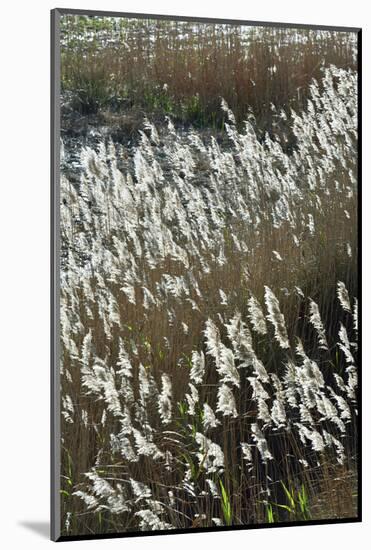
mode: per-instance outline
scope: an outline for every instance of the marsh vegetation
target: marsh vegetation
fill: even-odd
[[[260,28],[244,29],[220,25],[63,16],[62,27],[61,266],[62,529],[64,535],[194,528],[357,517],[357,85],[355,36],[344,33]],[[83,118],[87,130],[77,135],[72,128]],[[121,120],[135,119],[129,133]]]

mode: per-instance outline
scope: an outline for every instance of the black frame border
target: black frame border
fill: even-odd
[[[50,197],[51,201],[50,222],[50,344],[51,355],[50,374],[51,378],[50,399],[50,453],[51,459],[50,538],[55,542],[152,536],[228,531],[235,531],[270,528],[357,523],[362,521],[362,359],[358,370],[359,383],[357,394],[359,407],[358,424],[358,478],[357,509],[358,515],[354,518],[350,518],[298,521],[270,524],[266,523],[246,525],[153,531],[139,531],[116,533],[103,533],[69,536],[61,536],[60,493],[60,377],[59,373],[60,341],[59,317],[60,311],[59,291],[60,263],[60,213],[59,209],[60,199],[60,16],[65,15],[76,15],[166,20],[265,27],[307,29],[357,33],[358,105],[358,219],[358,287],[359,315],[359,356],[362,358],[362,28],[308,24],[302,24],[199,17],[166,15],[108,11],[60,8],[51,9],[50,72],[51,76],[50,127],[50,168],[51,180]]]

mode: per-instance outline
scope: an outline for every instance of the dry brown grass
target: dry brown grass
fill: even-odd
[[[122,19],[110,24],[107,19],[63,16],[62,79],[63,91],[72,93],[74,107],[86,113],[109,107],[114,110],[141,109],[147,113],[170,114],[180,120],[198,125],[213,125],[222,130],[224,118],[220,106],[220,98],[224,97],[240,122],[252,114],[256,117],[258,131],[263,135],[266,130],[278,132],[283,121],[270,110],[271,104],[287,112],[291,107],[300,111],[306,104],[309,84],[313,78],[321,79],[321,67],[332,64],[344,68],[356,69],[355,44],[346,33],[291,29],[250,27],[248,39],[242,26],[224,25],[221,32],[221,25],[147,20]],[[112,37],[114,24],[121,26],[110,43],[105,40]],[[88,42],[83,38],[88,35],[93,38]],[[102,25],[112,29],[107,31]]]

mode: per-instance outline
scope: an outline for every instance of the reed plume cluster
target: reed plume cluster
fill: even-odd
[[[61,211],[61,266],[62,510],[63,534],[79,534],[177,529],[356,516],[357,434],[357,74],[331,65],[323,71],[321,82],[312,79],[306,109],[281,113],[297,140],[295,150],[288,154],[279,139],[258,139],[253,124],[247,120],[240,129],[226,100],[222,102],[227,140],[220,142],[195,130],[177,131],[169,117],[165,130],[145,119],[138,145],[132,148],[103,138],[96,148],[81,147],[74,160],[79,179],[68,177],[70,158],[62,142]]]

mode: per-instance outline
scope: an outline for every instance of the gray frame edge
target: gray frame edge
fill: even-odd
[[[51,434],[50,449],[51,453],[50,506],[50,539],[57,542],[61,534],[60,493],[60,464],[61,460],[60,451],[60,378],[59,368],[60,346],[60,328],[59,324],[60,314],[59,288],[60,282],[59,277],[60,251],[59,232],[60,222],[59,207],[60,185],[60,57],[60,9],[53,9],[51,13],[51,47],[50,51],[51,73],[51,101],[50,105],[51,111],[50,125],[51,139],[50,144],[51,148],[50,152],[51,186],[50,190],[51,208],[50,244],[51,264],[50,282],[51,298],[51,339],[50,346],[51,356],[50,373],[51,379],[50,418]]]

